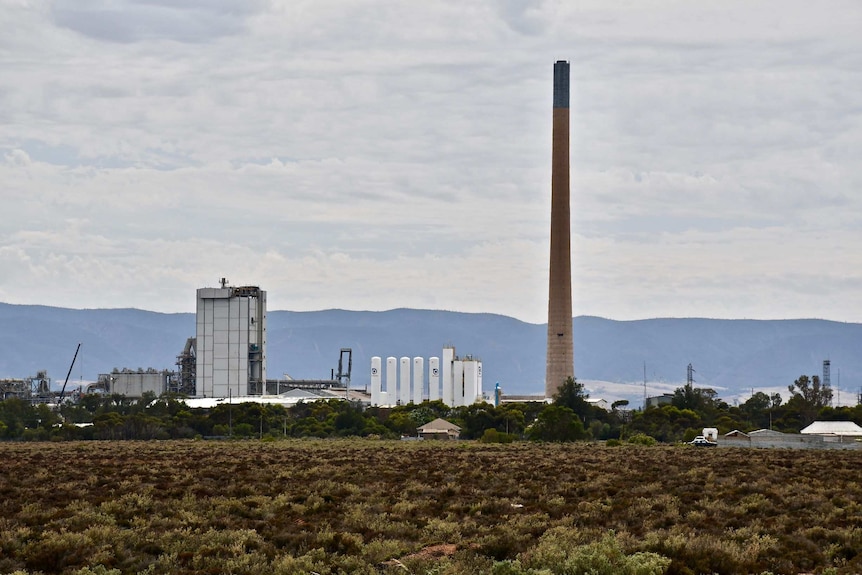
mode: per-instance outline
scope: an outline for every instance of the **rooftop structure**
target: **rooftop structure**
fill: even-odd
[[[823,435],[849,437],[862,437],[862,427],[851,421],[815,421],[800,431],[801,434],[810,435]]]

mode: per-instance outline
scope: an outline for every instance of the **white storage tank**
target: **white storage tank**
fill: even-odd
[[[399,403],[406,406],[411,400],[410,388],[411,376],[411,361],[409,357],[401,357],[400,360],[399,395]]]
[[[371,397],[370,401],[372,406],[380,406],[380,394],[382,390],[382,359],[378,356],[371,357]]]
[[[440,361],[438,357],[431,357],[429,360],[429,393],[428,395],[429,401],[436,401],[440,399]]]
[[[413,357],[413,368],[412,399],[413,403],[418,405],[423,402],[424,388],[424,358],[420,357]]]
[[[449,406],[455,406],[454,399],[453,376],[453,364],[455,357],[455,348],[451,346],[445,346],[442,353],[441,372],[442,398],[443,403]]]
[[[388,356],[386,362],[385,385],[385,392],[387,393],[388,401],[394,401],[397,397],[397,359],[393,356]]]

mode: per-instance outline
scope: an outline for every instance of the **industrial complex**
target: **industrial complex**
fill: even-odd
[[[482,362],[473,355],[457,356],[453,346],[444,346],[439,357],[387,357],[373,356],[370,367],[370,390],[351,390],[352,350],[342,348],[337,370],[330,379],[315,380],[271,379],[267,378],[267,293],[258,286],[232,286],[223,277],[217,287],[202,287],[196,293],[196,329],[177,356],[175,370],[139,369],[117,369],[100,375],[95,383],[82,386],[76,393],[100,393],[139,397],[149,394],[176,393],[202,405],[212,401],[279,401],[279,397],[286,403],[331,397],[351,398],[373,406],[390,406],[438,400],[449,406],[455,407],[491,400],[483,391]],[[553,396],[566,379],[573,376],[573,356],[569,184],[569,62],[557,61],[554,65],[550,278],[549,283],[547,369],[544,394],[530,398],[541,402]],[[68,374],[61,393],[53,392],[45,371],[21,380],[0,380],[0,399],[19,397],[35,402],[60,403],[64,400]],[[494,394],[494,402],[501,401],[499,387]]]
[[[371,362],[371,389],[351,389],[352,349],[341,348],[337,368],[330,379],[267,379],[266,292],[257,286],[231,286],[223,277],[217,286],[197,289],[196,334],[188,338],[183,349],[177,356],[176,370],[138,369],[118,369],[99,375],[98,380],[64,397],[65,384],[60,394],[52,390],[51,380],[44,371],[30,378],[0,380],[0,399],[16,397],[39,403],[59,403],[64,399],[74,399],[78,393],[104,393],[136,398],[149,394],[175,393],[186,397],[190,406],[204,407],[227,401],[233,403],[250,402],[292,404],[302,401],[338,398],[359,401],[368,405],[385,407],[403,404],[440,400],[452,407],[488,400],[482,392],[482,363],[473,356],[458,357],[453,346],[443,347],[442,357],[430,357],[427,362],[421,357],[386,358],[386,369],[384,378],[381,357],[374,356]]]
[[[382,358],[377,356],[371,358],[371,381],[370,402],[371,406],[386,406],[427,401],[441,401],[448,406],[455,407],[488,400],[482,390],[482,362],[470,355],[461,358],[457,357],[453,346],[445,346],[442,352],[442,362],[440,357],[429,357],[427,364],[427,379],[424,358],[394,357],[387,357],[384,377]]]

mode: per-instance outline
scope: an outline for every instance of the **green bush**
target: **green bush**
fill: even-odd
[[[657,440],[650,436],[643,433],[638,433],[628,438],[626,442],[637,445],[652,446],[657,445]]]
[[[121,570],[117,569],[109,569],[102,565],[98,565],[91,567],[85,567],[79,570],[75,571],[74,575],[121,575]]]
[[[656,553],[642,552],[626,555],[613,533],[609,533],[599,541],[583,545],[579,544],[569,528],[552,528],[542,536],[537,546],[514,561],[497,563],[494,567],[493,575],[543,575],[566,574],[615,575],[662,575],[670,564],[671,560]]]
[[[485,430],[480,440],[481,443],[512,443],[515,439],[513,434],[502,433],[493,428]]]
[[[687,428],[683,435],[683,442],[691,442],[696,437],[701,434],[697,429],[691,428]]]

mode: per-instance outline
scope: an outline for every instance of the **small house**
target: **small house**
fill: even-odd
[[[442,440],[458,439],[460,435],[460,427],[441,418],[438,418],[416,429],[419,436],[424,439],[444,439]]]
[[[602,409],[605,411],[610,411],[611,406],[607,400],[600,398],[590,398],[585,401],[591,405]]]

